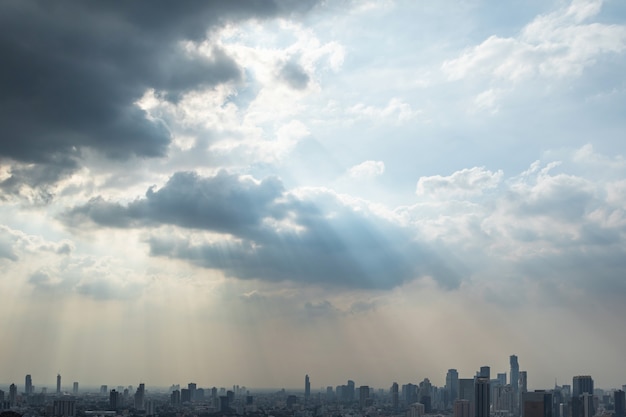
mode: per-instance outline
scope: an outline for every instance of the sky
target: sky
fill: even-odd
[[[21,384],[29,373],[36,387],[54,387],[57,372],[64,384],[165,386],[195,382],[200,386],[303,387],[306,373],[315,389],[347,381],[379,388],[428,379],[441,386],[450,367],[467,379],[486,364],[493,372],[509,372],[509,355],[516,354],[533,390],[571,382],[573,375],[591,374],[597,387],[610,388],[626,384],[623,362],[626,328],[626,3],[621,0],[442,0],[435,2],[404,0],[333,0],[62,2],[7,0],[0,7],[0,382]]]

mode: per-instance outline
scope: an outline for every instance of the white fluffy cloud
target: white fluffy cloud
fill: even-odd
[[[423,177],[418,180],[416,191],[417,195],[433,197],[459,197],[480,195],[486,190],[497,187],[503,176],[502,170],[494,172],[488,170],[483,167],[475,167],[473,168],[460,170],[448,176],[435,175],[433,176]]]
[[[601,10],[602,0],[575,0],[568,6],[551,13],[536,18],[530,23],[515,37],[501,37],[494,34],[480,44],[465,51],[457,58],[443,62],[442,69],[451,80],[477,76],[485,76],[512,81],[538,76],[545,77],[560,77],[580,74],[584,68],[592,65],[600,55],[608,53],[622,53],[626,48],[626,26],[588,21]]]
[[[349,176],[353,178],[364,178],[362,179],[373,178],[379,176],[383,174],[385,170],[385,165],[383,161],[377,161],[369,160],[361,163],[350,168],[348,172]]]

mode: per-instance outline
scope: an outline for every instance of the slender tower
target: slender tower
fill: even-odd
[[[56,387],[56,391],[57,395],[60,395],[61,393],[61,375],[59,374],[57,374]]]
[[[310,380],[308,375],[309,374],[305,375],[305,403],[308,403],[310,398]]]

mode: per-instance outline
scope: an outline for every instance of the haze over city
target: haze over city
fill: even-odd
[[[403,0],[311,0],[134,2],[9,0],[0,4],[0,383],[22,383],[27,373],[52,390],[57,373],[86,386],[144,384],[160,388],[192,381],[205,387],[301,388],[306,373],[316,388],[354,382],[387,390],[393,381],[417,383],[425,378],[442,387],[450,367],[470,379],[483,364],[498,372],[509,372],[509,355],[518,355],[530,387],[539,389],[570,382],[575,375],[592,375],[597,388],[617,388],[626,383],[623,357],[626,338],[626,7],[624,0],[442,0],[435,2]]]

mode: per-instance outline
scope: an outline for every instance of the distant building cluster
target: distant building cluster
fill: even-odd
[[[380,417],[585,417],[625,417],[625,388],[605,390],[595,388],[593,378],[587,375],[574,376],[571,385],[555,385],[551,389],[528,390],[528,372],[520,370],[517,356],[511,355],[509,372],[497,373],[493,379],[489,365],[480,367],[476,374],[468,378],[461,378],[456,369],[448,369],[444,387],[437,387],[427,378],[418,383],[399,384],[394,381],[389,389],[376,389],[366,385],[357,386],[353,379],[342,385],[328,386],[313,394],[309,374],[304,377],[304,391],[253,392],[237,385],[230,389],[213,387],[202,388],[191,382],[184,388],[174,384],[167,390],[149,392],[143,382],[137,388],[120,386],[111,389],[106,385],[101,385],[99,390],[79,390],[79,382],[73,382],[71,392],[63,391],[61,375],[57,375],[55,393],[49,395],[46,388],[36,389],[31,374],[25,376],[24,390],[20,391],[14,383],[10,385],[7,392],[0,390],[0,413],[8,410],[27,417],[106,417],[127,416],[199,417],[249,416],[254,417],[355,417],[359,416]]]

